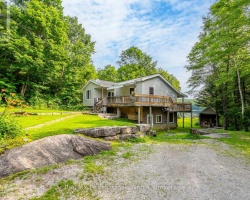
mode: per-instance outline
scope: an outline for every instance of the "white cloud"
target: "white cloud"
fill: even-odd
[[[181,83],[182,90],[187,92],[186,82],[190,75],[184,68],[186,64],[186,57],[197,39],[202,23],[202,16],[205,16],[209,7],[215,0],[150,0],[91,0],[63,0],[65,14],[78,17],[79,21],[91,36],[93,41],[96,41],[95,49],[96,53],[93,57],[94,64],[97,68],[101,68],[108,64],[116,65],[118,59],[121,52],[133,45],[138,47],[153,58],[153,60],[158,61],[158,66],[164,68],[175,76]]]

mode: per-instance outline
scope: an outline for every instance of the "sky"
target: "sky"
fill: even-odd
[[[191,49],[198,40],[198,36],[202,29],[202,17],[205,17],[209,11],[209,8],[216,0],[63,0],[64,14],[72,16],[76,16],[85,29],[86,33],[91,35],[92,41],[95,41],[95,53],[92,57],[93,62],[96,69],[103,68],[109,64],[118,67],[117,62],[122,51],[127,49],[132,46],[136,46],[148,55],[152,57],[153,61],[157,61],[157,67],[160,67],[168,71],[168,73],[172,74],[180,81],[181,91],[186,92],[190,90],[187,86],[187,81],[191,74],[184,68],[187,63],[187,57]]]

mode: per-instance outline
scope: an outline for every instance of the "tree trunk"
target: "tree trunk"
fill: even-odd
[[[223,123],[223,127],[226,131],[228,128],[228,115],[227,117],[228,113],[227,115],[228,111],[228,104],[227,89],[227,83],[225,83],[223,93],[223,114],[224,118]]]
[[[26,80],[22,85],[20,93],[21,97],[24,97],[25,93],[27,89],[28,81],[29,77],[28,76]]]
[[[237,75],[238,87],[240,96],[241,106],[241,111],[243,126],[243,131],[246,131],[247,129],[245,117],[245,106],[243,94],[241,86],[241,80],[239,71],[238,66],[236,62],[235,56],[234,58],[234,63],[236,70]]]
[[[228,85],[227,81],[224,85],[223,92],[223,114],[224,118],[223,122],[223,126],[225,130],[228,130]],[[228,57],[226,69],[227,76],[229,72],[229,68],[230,62],[229,64],[230,58],[228,55]]]

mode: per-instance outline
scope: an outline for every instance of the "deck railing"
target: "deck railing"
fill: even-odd
[[[170,107],[171,110],[178,111],[191,111],[192,109],[192,104],[190,103],[177,103],[173,102],[172,98],[167,96],[148,95],[142,94],[136,94],[132,96],[124,96],[112,97],[108,97],[106,102],[107,106],[151,106],[166,107]]]

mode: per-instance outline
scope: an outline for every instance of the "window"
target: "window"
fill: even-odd
[[[150,95],[154,95],[154,87],[149,87],[149,93]]]
[[[156,123],[162,123],[162,115],[156,115]]]
[[[85,93],[85,99],[91,99],[91,90],[87,90]]]
[[[147,124],[151,124],[150,114],[147,114]],[[151,115],[152,120],[153,122],[153,115]]]
[[[174,123],[174,113],[169,113],[169,123]]]
[[[114,97],[114,92],[108,92],[108,97]]]

